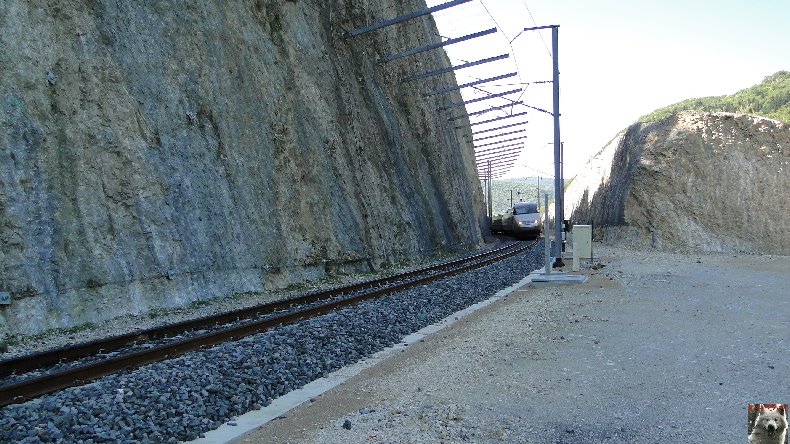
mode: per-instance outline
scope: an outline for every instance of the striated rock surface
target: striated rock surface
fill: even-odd
[[[656,123],[636,124],[621,132],[597,155],[592,158],[584,170],[573,180],[566,193],[566,210],[577,223],[594,223],[595,235],[607,242],[677,251],[765,253],[770,254],[790,254],[790,126],[758,116],[684,111]]]
[[[368,270],[442,251],[477,248],[483,209],[472,149],[436,110],[442,99],[461,101],[459,94],[424,98],[419,93],[454,83],[452,76],[402,84],[400,78],[448,64],[444,52],[433,51],[382,66],[377,59],[420,45],[437,31],[430,17],[413,20],[383,32],[345,39],[342,32],[415,9],[394,0],[331,1],[215,0],[175,2],[147,1],[5,0],[0,10],[0,260],[0,291],[11,293],[12,305],[0,306],[0,332],[31,333],[244,292],[256,292],[342,271]]]

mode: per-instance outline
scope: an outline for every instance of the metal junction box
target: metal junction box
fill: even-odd
[[[588,258],[592,259],[592,225],[575,225],[573,231],[573,246],[575,254],[577,254],[580,259]],[[578,252],[575,251],[578,247]]]

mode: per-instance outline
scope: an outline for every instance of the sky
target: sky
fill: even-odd
[[[759,83],[767,76],[781,70],[790,70],[790,0],[600,0],[474,0],[468,3],[433,14],[443,38],[458,37],[493,27],[498,27],[498,33],[445,47],[453,65],[506,53],[512,54],[509,59],[456,71],[458,84],[517,71],[519,76],[484,85],[487,93],[497,93],[521,87],[524,91],[507,97],[522,100],[531,107],[552,111],[552,83],[535,83],[552,79],[551,30],[521,32],[525,27],[559,25],[557,58],[560,72],[560,127],[564,150],[564,175],[566,179],[580,172],[585,163],[620,131],[652,111],[688,98],[730,94]],[[518,105],[511,112],[529,111],[525,132],[504,137],[527,136],[521,156],[506,177],[553,176],[553,120],[552,115]],[[466,106],[469,112],[509,103],[502,99],[491,99]],[[484,93],[473,88],[463,88],[464,101],[481,97]],[[503,110],[473,117],[473,122],[503,115]],[[448,0],[428,0],[429,7]],[[475,126],[474,130],[494,128],[490,125]]]

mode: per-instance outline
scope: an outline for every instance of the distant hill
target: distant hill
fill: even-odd
[[[638,119],[643,123],[656,122],[662,120],[679,111],[690,110],[705,112],[729,112],[733,113],[757,115],[781,121],[790,124],[790,71],[781,71],[773,75],[766,77],[762,83],[740,91],[732,95],[688,99],[655,111]]]

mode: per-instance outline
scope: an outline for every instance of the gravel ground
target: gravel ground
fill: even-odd
[[[246,443],[439,443],[473,442],[562,443],[704,443],[746,442],[748,402],[790,403],[787,372],[790,367],[790,257],[713,255],[695,256],[640,252],[595,246],[605,269],[587,270],[592,279],[583,285],[538,287],[533,283],[373,368],[239,440]]]
[[[407,334],[438,321],[452,313],[491,296],[498,290],[518,281],[539,265],[541,249],[539,245],[533,252],[516,256],[496,265],[409,290],[375,301],[370,301],[314,319],[164,362],[150,365],[134,371],[113,375],[86,386],[67,390],[23,404],[8,406],[0,410],[0,442],[172,442],[195,438],[242,413],[268,404],[271,400],[327,373],[354,362],[394,343]]]

